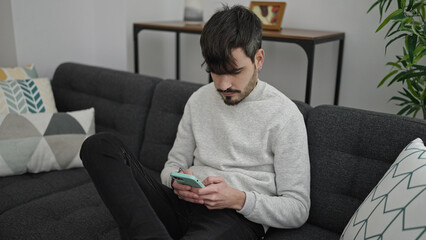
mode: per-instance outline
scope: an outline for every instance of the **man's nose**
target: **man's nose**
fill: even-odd
[[[217,83],[217,88],[224,91],[225,90],[226,90],[232,87],[232,83],[230,78],[229,75],[225,74],[220,76],[219,77]]]

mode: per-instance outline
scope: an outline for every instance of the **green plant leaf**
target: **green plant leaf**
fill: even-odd
[[[421,7],[424,3],[423,1],[418,1],[420,2],[415,3],[412,8],[415,9],[417,9]]]
[[[407,63],[408,55],[406,55],[402,57],[400,56],[396,56],[399,61],[404,67],[405,68],[407,68],[408,63],[407,65]]]
[[[405,26],[406,26],[412,23],[412,19],[413,21],[412,17],[408,17],[404,18],[400,20],[403,24]]]
[[[399,22],[394,22],[390,28],[389,29],[385,36],[385,38],[389,37],[398,32],[400,31],[398,29],[394,31],[391,33],[391,32],[394,28]]]
[[[414,61],[413,59],[413,64],[417,63],[424,55],[424,54],[426,51],[426,46],[419,44],[417,48],[415,49],[413,53],[415,57]],[[419,66],[418,64],[417,66]]]
[[[394,100],[395,101],[399,101],[403,102],[403,104],[409,103],[410,101],[401,97],[393,96],[395,97],[393,97],[388,101]]]
[[[415,104],[419,104],[419,101],[415,98],[417,97],[415,97],[405,88],[403,88],[404,92],[408,95],[405,95],[410,98],[411,101]]]
[[[411,11],[412,8],[414,4],[414,0],[409,0],[409,3],[406,9],[406,11]]]
[[[395,82],[399,80],[404,73],[405,72],[401,72],[399,73],[389,82],[387,86],[389,87],[391,85]]]
[[[402,34],[390,40],[389,41],[386,45],[385,48],[385,54],[386,54],[388,46],[394,42],[395,41],[405,36],[407,36],[407,34],[405,33]]]
[[[419,84],[418,79],[412,79],[411,83],[413,87],[414,89],[415,87],[415,89],[418,94],[418,96],[420,96],[422,91],[423,91],[423,89]]]
[[[415,57],[413,61],[413,64],[417,63],[423,56],[421,55],[419,55]]]
[[[408,98],[407,99],[409,99],[408,96],[404,92],[398,91],[398,93]],[[408,101],[410,101],[408,100]]]
[[[411,27],[411,32],[417,36],[421,38],[421,34],[419,32],[416,28],[416,24],[412,24]]]
[[[391,0],[389,0],[389,1],[385,9],[386,13],[387,12],[392,2]]]
[[[405,9],[405,0],[398,0],[398,8],[401,9]]]
[[[420,65],[413,65],[414,68],[421,70],[426,71],[426,66]]]
[[[417,41],[417,36],[415,35],[408,35],[406,39],[407,50],[409,57],[409,62],[412,63],[413,63],[414,55],[414,50],[416,49]]]
[[[373,8],[374,10],[374,6],[375,7],[382,1],[380,0],[376,1],[368,10],[367,13],[369,13]]]
[[[409,115],[415,111],[420,109],[420,106],[412,106],[410,110],[405,114],[408,115]]]
[[[377,88],[384,84],[385,81],[390,77],[398,72],[398,70],[393,70],[395,71],[392,71],[384,77],[378,85]]]
[[[417,113],[419,112],[420,108],[416,110],[413,115],[413,118],[416,118]]]
[[[426,92],[426,87],[423,91],[423,92],[420,99],[424,102],[422,103],[425,104]]]
[[[385,35],[384,39],[385,37],[385,39],[390,37],[397,33],[398,33],[402,32],[398,29],[394,30],[393,32],[389,32]],[[399,23],[397,22],[394,23],[395,25]],[[389,30],[391,30],[390,28]]]
[[[396,114],[398,115],[402,115],[406,112],[411,108],[411,106],[407,106],[405,107]]]
[[[407,79],[406,81],[408,89],[413,97],[418,98],[420,97],[419,93],[415,90],[412,84],[412,80],[411,79]]]
[[[380,31],[390,20],[399,15],[404,12],[403,11],[402,9],[397,9],[397,10],[391,13],[380,25],[376,30],[376,32]]]
[[[380,13],[379,22],[383,21],[382,20],[383,14],[383,8],[385,1],[381,0],[380,0],[379,5],[379,15]]]
[[[395,82],[400,82],[400,81],[404,82],[407,79],[417,77],[424,76],[426,73],[425,71],[415,72],[411,70],[409,70],[407,71],[401,72],[398,74],[392,79],[388,85],[389,86]]]
[[[391,62],[388,62],[386,65],[395,67],[399,69],[403,69],[402,68],[398,63]]]
[[[382,21],[383,13],[387,11],[387,9],[384,10],[384,7],[387,2],[388,2],[388,7],[389,5],[392,1],[393,0],[377,0],[380,2],[379,5],[379,11],[380,15],[379,22]]]

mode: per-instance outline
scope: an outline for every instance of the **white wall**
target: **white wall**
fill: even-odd
[[[172,20],[182,20],[184,0],[160,0],[152,1],[130,0],[121,1],[107,0],[44,0],[34,1],[12,0],[13,26],[15,37],[17,61],[19,65],[35,63],[41,76],[51,77],[57,65],[65,61],[72,61],[113,68],[133,71],[133,39],[132,26],[134,22],[142,22]],[[401,45],[391,47],[388,51],[388,57],[384,57],[384,46],[383,33],[374,33],[379,21],[376,11],[367,15],[366,11],[370,6],[371,2],[342,0],[286,0],[287,6],[283,21],[283,27],[338,31],[346,32],[346,36],[340,96],[340,105],[384,112],[395,113],[398,108],[392,103],[388,103],[388,99],[397,93],[398,86],[376,88],[379,81],[389,70],[383,65],[401,50]],[[293,99],[303,100],[305,90],[307,61],[304,51],[295,44],[264,42],[264,48],[266,52],[266,61],[259,78],[272,84]],[[175,49],[174,34],[165,32],[143,31],[139,36],[140,72],[165,78],[175,78]],[[338,44],[333,42],[316,46],[313,82],[312,105],[330,104],[333,100]],[[198,34],[181,34],[181,78],[189,81],[207,83],[207,76],[200,66],[202,60]],[[204,0],[204,19],[207,20],[220,7],[222,2],[232,5],[237,3],[249,7],[250,0],[231,1]]]
[[[17,64],[16,49],[14,35],[11,4],[10,0],[1,0],[0,3],[0,61],[0,66],[14,66]]]
[[[175,74],[175,38],[173,33],[146,30],[139,34],[139,59],[140,65],[139,72],[145,74],[152,75],[164,78],[174,78]],[[161,21],[183,19],[183,0],[178,1],[172,0],[141,1],[135,0],[127,0],[127,13],[128,15],[126,29],[127,27],[127,41],[128,67],[130,71],[134,71],[133,36],[133,23],[138,22],[144,22]]]
[[[128,60],[126,52],[127,51],[126,30],[127,23],[126,18],[126,1],[108,0],[94,0],[94,29],[91,31],[94,31],[94,60],[93,64],[105,67],[122,70],[128,70]]]
[[[61,62],[72,61],[91,64],[95,64],[95,57],[94,4],[93,0],[75,0],[71,1],[41,0],[36,1],[14,0],[12,2],[13,20],[16,44],[18,65],[25,65],[30,63],[34,63],[40,76],[47,77],[52,77],[55,69]]]
[[[378,25],[378,16],[377,11],[366,14],[371,3],[360,1],[336,0],[325,0],[321,1],[311,0],[287,0],[287,6],[283,21],[283,27],[299,28],[319,30],[341,31],[346,33],[339,105],[364,109],[393,113],[397,112],[398,108],[387,101],[398,91],[398,86],[375,88],[380,80],[389,71],[384,65],[401,49],[401,45],[390,47],[386,58],[384,55],[384,31],[376,34],[375,30]],[[264,41],[263,46],[266,52],[266,59],[260,78],[275,86],[291,98],[304,101],[305,96],[307,59],[304,51],[298,46],[294,44],[271,42]],[[140,55],[140,72],[167,78],[174,78],[175,74],[174,67],[174,34],[143,31],[139,36]],[[316,45],[311,105],[333,104],[338,47],[337,42]],[[181,78],[193,82],[207,82],[205,72],[199,67],[202,61],[199,45],[199,36],[190,34],[182,34],[181,49]],[[230,1],[232,0],[220,1],[204,0],[204,19],[207,20],[224,2],[230,5],[237,4],[249,6],[250,0]],[[170,14],[166,17],[162,16],[133,18],[127,25],[137,22],[182,19],[182,10]],[[133,63],[132,43],[128,42],[128,46],[131,50],[128,59],[129,63]],[[170,8],[177,9],[177,4],[169,2]],[[128,38],[132,38],[132,33],[128,31]],[[141,2],[134,0],[129,0],[128,2]],[[129,69],[133,70],[133,65],[129,65]],[[149,15],[150,11],[144,11],[145,14]]]

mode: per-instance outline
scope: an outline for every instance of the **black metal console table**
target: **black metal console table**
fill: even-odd
[[[311,30],[285,28],[280,31],[263,31],[263,40],[272,41],[294,43],[302,47],[307,55],[308,62],[307,69],[307,79],[305,95],[305,102],[310,104],[312,87],[312,80],[314,59],[315,45],[328,42],[339,41],[338,61],[337,66],[334,101],[334,105],[338,105],[340,84],[342,67],[343,53],[345,34],[342,32],[335,32]],[[180,33],[185,33],[200,34],[203,28],[203,24],[198,25],[186,24],[182,21],[169,21],[165,22],[139,23],[133,23],[134,51],[134,71],[139,74],[138,38],[138,33],[143,30],[153,30],[175,32],[176,34],[176,79],[180,79]]]

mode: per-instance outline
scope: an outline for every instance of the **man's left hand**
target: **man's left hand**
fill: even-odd
[[[192,188],[192,192],[196,193],[199,197],[199,198],[208,209],[220,209],[229,208],[239,210],[243,208],[245,201],[246,196],[244,192],[240,191],[229,186],[222,177],[216,176],[212,176],[206,178],[202,183],[207,187],[203,188]]]

